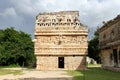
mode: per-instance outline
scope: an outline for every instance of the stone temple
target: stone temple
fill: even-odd
[[[87,40],[88,33],[88,29],[80,23],[79,16],[79,12],[77,11],[62,11],[58,12],[51,12],[41,13],[36,16],[35,31],[35,41],[34,39],[35,45],[34,45],[36,60],[37,58],[36,67],[39,70],[61,70],[59,69],[66,70],[78,70],[85,69],[86,67],[85,62],[86,64],[86,59],[88,44],[88,38]]]
[[[104,22],[104,24],[99,30],[99,45],[100,51],[102,58],[102,66],[105,70],[106,69],[117,71],[120,71],[120,15],[117,16],[117,17],[107,22]]]

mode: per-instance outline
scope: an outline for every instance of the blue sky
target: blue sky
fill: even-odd
[[[32,35],[33,38],[34,34],[35,18],[40,12],[48,12],[70,10],[78,10],[80,14],[80,20],[83,24],[88,26],[90,32],[89,33],[89,38],[93,36],[93,32],[95,31],[98,26],[101,26],[103,21],[107,21],[114,18],[119,14],[120,14],[120,0],[1,0],[0,5],[0,29],[4,29],[11,26],[18,30],[21,30],[27,33]]]

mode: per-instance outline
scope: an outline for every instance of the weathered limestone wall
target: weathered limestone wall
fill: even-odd
[[[102,66],[109,66],[113,67],[114,66],[114,62],[115,61],[111,60],[111,54],[109,53],[112,53],[112,50],[108,49],[110,50],[104,50],[101,52],[102,56]]]
[[[58,58],[53,56],[37,56],[37,69],[40,70],[57,70],[58,68],[58,63],[57,65],[58,61]]]
[[[68,70],[81,70],[86,69],[86,57],[84,56],[67,56],[69,57],[65,57],[65,69]]]
[[[85,66],[86,61],[85,56],[64,56],[64,62],[65,60],[64,64],[65,68],[64,69],[62,68],[58,68],[58,57],[61,57],[59,56],[37,56],[37,69],[40,70],[62,70],[60,69],[65,70],[79,70],[86,69],[86,64]]]
[[[114,19],[109,21],[103,25],[104,26],[100,28],[99,33],[99,46],[101,51],[102,59],[102,65],[104,69],[108,69],[118,71],[120,71],[120,15],[119,15]]]
[[[110,21],[103,26],[104,27],[100,28],[99,33],[99,38],[100,48],[102,49],[110,47],[116,45],[120,45],[120,19],[119,15],[117,19],[116,17],[115,19]]]

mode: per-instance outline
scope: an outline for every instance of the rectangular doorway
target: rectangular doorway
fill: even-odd
[[[64,68],[64,57],[58,57],[58,68]]]
[[[118,58],[117,49],[113,49],[114,62],[115,63],[114,66],[117,67],[118,65]]]

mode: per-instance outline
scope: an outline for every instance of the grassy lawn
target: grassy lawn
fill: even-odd
[[[79,70],[73,71],[68,71],[69,74],[74,76],[74,80],[120,80],[120,72],[114,72],[106,70],[101,69],[101,68],[96,65],[95,64],[92,68],[92,65],[90,65],[87,70],[77,71]],[[98,67],[95,67],[96,66]]]
[[[101,67],[101,64],[88,64],[88,67]]]
[[[0,75],[4,75],[9,74],[19,75],[22,74],[22,71],[18,70],[10,70],[0,69]]]
[[[0,75],[5,75],[9,74],[20,75],[22,74],[22,70],[14,70],[3,68],[0,67]]]

